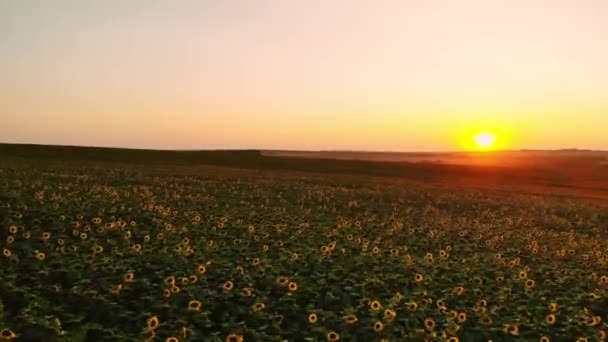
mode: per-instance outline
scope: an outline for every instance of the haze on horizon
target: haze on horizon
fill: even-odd
[[[0,142],[10,142],[176,149],[255,148],[265,149],[434,151],[462,149],[461,140],[482,129],[495,132],[506,149],[551,149],[572,148],[608,150],[608,24],[608,0],[554,0],[370,1],[316,1],[246,0],[170,1],[7,0],[0,2]]]

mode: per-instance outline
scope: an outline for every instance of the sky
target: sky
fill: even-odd
[[[608,149],[608,1],[602,0],[368,0],[200,0],[196,1],[112,0],[0,0],[0,141],[7,142],[170,149],[241,149],[442,151],[466,149],[472,134],[485,130],[497,135],[497,149],[548,149],[571,148]]]

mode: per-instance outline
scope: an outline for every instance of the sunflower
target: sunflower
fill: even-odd
[[[130,272],[126,274],[124,278],[124,281],[128,283],[133,282],[134,280],[135,275],[134,272]]]
[[[607,285],[608,283],[608,276],[604,275],[600,277],[600,283],[603,285]]]
[[[353,324],[357,322],[358,320],[357,316],[353,314],[349,314],[349,315],[344,316],[344,321],[348,324]]]
[[[269,250],[269,246],[267,245],[263,245],[263,251],[267,252]]]
[[[308,322],[311,324],[315,324],[318,320],[318,316],[314,313],[310,313],[308,316]]]
[[[546,336],[541,336],[540,341],[541,342],[550,342],[550,338]]]
[[[45,253],[41,252],[36,252],[35,257],[40,261],[44,261],[46,256]]]
[[[601,322],[602,321],[600,316],[594,316],[590,318],[589,318],[586,323],[589,326],[595,327],[599,325]]]
[[[477,305],[476,305],[474,309],[475,313],[479,315],[481,315],[485,314],[487,310],[485,306]]]
[[[288,286],[289,291],[294,292],[298,290],[298,286],[297,283],[293,282],[290,282]]]
[[[180,292],[181,290],[178,286],[174,285],[170,288],[171,293],[176,294]]]
[[[84,232],[80,234],[81,241],[82,240],[86,240],[88,237],[87,233]]]
[[[487,326],[491,325],[493,322],[490,316],[486,315],[483,315],[480,320],[481,324]]]
[[[93,253],[98,254],[102,253],[103,251],[104,250],[102,246],[98,245],[94,245],[92,249],[93,251]]]
[[[600,296],[594,293],[588,293],[586,296],[587,299],[591,301],[594,301],[600,298]]]
[[[176,337],[170,337],[166,338],[165,342],[180,342],[178,338]]]
[[[8,236],[6,240],[6,243],[9,244],[13,243],[15,241],[15,237],[13,236]]]
[[[507,326],[505,330],[508,334],[515,336],[519,336],[519,329],[517,325],[511,325],[507,325]]]
[[[150,330],[154,330],[158,328],[160,324],[159,320],[157,316],[151,316],[147,321],[147,328]]]
[[[10,250],[5,248],[3,250],[3,256],[9,258],[10,258],[12,254]]]
[[[197,282],[198,280],[198,276],[196,275],[190,275],[188,278],[189,282],[193,284]]]
[[[251,288],[243,288],[240,293],[242,297],[250,297],[252,295],[253,291],[253,289]]]
[[[467,319],[467,316],[465,312],[460,312],[459,314],[458,312],[457,319],[458,323],[465,323]]]
[[[520,279],[525,279],[527,276],[527,272],[522,270],[522,271],[519,272],[517,278]]]
[[[382,306],[380,302],[376,300],[375,300],[370,303],[370,308],[375,311],[376,311],[380,310]]]
[[[244,339],[242,335],[232,334],[231,334],[226,337],[226,342],[243,342]]]
[[[447,342],[458,342],[460,341],[458,337],[454,336],[453,336],[449,338],[448,337]]]
[[[426,318],[424,321],[424,325],[426,329],[431,330],[435,327],[435,322],[434,320],[430,318]]]
[[[416,311],[418,307],[418,304],[415,302],[410,302],[408,305],[408,310],[412,312]]]
[[[171,286],[175,285],[176,281],[176,280],[175,276],[170,276],[164,279],[166,280],[164,281],[166,285]]]
[[[12,330],[8,329],[2,329],[4,330],[0,331],[0,340],[11,340],[16,338],[16,335]]]
[[[374,331],[379,333],[380,332],[384,329],[384,324],[382,322],[378,321],[374,323],[373,327]]]
[[[424,276],[421,274],[416,274],[415,277],[415,281],[418,282],[422,282],[424,280]]]
[[[121,291],[123,287],[123,285],[119,283],[119,284],[113,286],[111,292],[111,293],[115,294],[119,294]]]
[[[525,287],[528,289],[533,289],[535,286],[535,281],[531,279],[527,279],[525,283]]]
[[[244,274],[244,270],[242,266],[238,265],[236,266],[236,270],[240,276],[243,276]]]
[[[337,333],[333,331],[331,331],[327,333],[326,336],[328,342],[335,342],[340,340],[340,335]]]
[[[182,286],[187,286],[189,283],[190,282],[188,277],[181,277],[180,281],[181,281]]]
[[[378,246],[374,246],[372,250],[373,253],[375,254],[379,254],[380,250]]]
[[[580,337],[575,341],[578,342],[588,342],[588,339],[585,337]]]
[[[191,311],[200,311],[200,310],[202,306],[201,302],[197,300],[191,300],[188,304],[188,310]]]
[[[254,312],[258,312],[265,309],[266,307],[267,306],[263,303],[260,302],[253,304],[252,308]]]
[[[252,260],[252,265],[255,266],[259,265],[260,263],[260,258],[257,258],[257,257]]]
[[[163,297],[168,298],[171,296],[171,290],[169,289],[164,289],[163,292]]]
[[[17,234],[18,231],[18,227],[14,225],[13,225],[9,227],[9,230],[10,234]]]
[[[205,273],[206,271],[206,266],[204,265],[198,265],[197,268],[197,273],[200,275]]]
[[[49,232],[44,232],[42,235],[42,240],[44,241],[48,241],[50,239],[51,235],[51,233]]]
[[[232,290],[234,286],[233,282],[229,280],[230,281],[226,281],[222,286],[222,289],[226,292],[230,291]]]
[[[458,286],[453,290],[455,291],[453,291],[455,295],[460,296],[463,294],[465,290],[463,286]]]
[[[554,314],[551,314],[547,315],[545,320],[547,324],[553,325],[556,321],[556,316]]]
[[[391,309],[386,309],[384,312],[384,319],[390,322],[394,320],[396,316],[397,315],[395,311]]]

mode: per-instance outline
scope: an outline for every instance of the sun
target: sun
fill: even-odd
[[[475,134],[473,138],[477,147],[482,150],[490,150],[494,148],[497,139],[497,135],[493,133],[485,131]]]

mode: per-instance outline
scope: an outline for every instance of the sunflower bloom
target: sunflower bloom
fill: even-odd
[[[318,320],[318,316],[314,313],[310,313],[308,316],[308,322],[311,324],[315,324]]]
[[[357,316],[353,314],[350,314],[344,317],[344,321],[348,324],[353,324],[357,322],[358,320]]]

